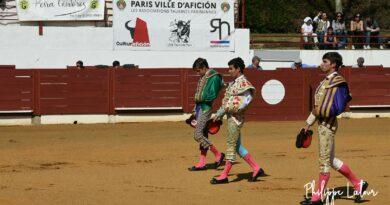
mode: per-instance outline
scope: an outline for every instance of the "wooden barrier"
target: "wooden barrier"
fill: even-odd
[[[304,71],[291,70],[265,71],[260,72],[256,71],[252,71],[246,72],[249,81],[255,86],[256,90],[255,100],[251,106],[250,110],[248,113],[248,119],[257,120],[298,120],[307,117],[309,110],[309,88],[307,78]],[[277,80],[284,86],[285,94],[282,101],[274,105],[267,103],[264,99],[266,93],[262,93],[262,88],[265,83],[271,80]]]
[[[386,107],[390,107],[390,69],[379,68],[372,68],[364,70],[360,69],[351,69],[349,75],[350,90],[352,94],[353,99],[350,104],[351,107],[356,108],[365,108]]]
[[[246,70],[245,74],[250,82],[253,84],[256,89],[255,98],[247,114],[247,119],[252,120],[298,120],[307,117],[310,108],[309,99],[310,96],[309,91],[309,83],[306,75],[304,71],[287,69],[286,70],[264,71]],[[284,86],[285,94],[283,100],[279,103],[272,105],[266,102],[263,97],[262,90],[263,85],[271,80],[277,80]],[[186,111],[189,112],[194,108],[194,97],[197,80],[200,78],[191,71],[189,72],[187,82],[187,89],[189,89],[189,94],[187,97],[191,110]],[[223,74],[224,82],[229,82],[233,79],[228,74],[226,69],[217,69],[219,73]],[[222,93],[216,101],[215,99],[214,111],[220,107],[223,96]]]
[[[40,89],[39,96],[40,112],[35,114],[41,115],[52,114],[104,114],[109,112],[109,74],[110,70],[99,69],[77,70],[48,70],[39,70],[40,75],[38,79]]]
[[[183,106],[183,86],[185,83],[182,78],[182,69],[147,69],[143,70],[137,69],[113,69],[114,77],[114,105],[116,110],[135,110],[162,109],[160,110],[169,109],[173,109],[182,110]]]
[[[0,69],[0,113],[6,114],[11,113],[32,113],[34,109],[34,76],[32,70],[26,70],[4,69]]]
[[[0,69],[14,69],[17,67],[14,65],[0,65]]]
[[[20,113],[38,115],[69,114],[115,114],[125,111],[135,111],[139,112],[156,110],[163,111],[171,110],[188,113],[193,110],[195,89],[199,78],[191,69],[103,69],[90,68],[81,70],[73,69],[32,69],[28,70],[10,69],[0,69],[0,114],[16,114]],[[256,94],[253,103],[247,113],[247,120],[301,120],[305,118],[312,107],[314,91],[325,75],[316,69],[293,70],[289,69],[279,69],[272,71],[262,71],[246,70],[245,74],[256,88]],[[385,107],[390,105],[390,69],[378,66],[367,69],[344,68],[340,71],[349,83],[353,99],[349,106],[356,108]],[[264,97],[267,93],[262,91],[266,82],[277,82],[281,88],[281,101],[275,104],[267,102]],[[225,83],[231,81],[226,69],[216,69],[223,75]],[[223,94],[221,94],[215,102],[214,109],[220,107]]]

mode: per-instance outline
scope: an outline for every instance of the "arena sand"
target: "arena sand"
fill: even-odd
[[[307,149],[295,149],[295,135],[304,122],[248,122],[244,125],[242,142],[269,176],[261,177],[259,182],[252,183],[246,182],[251,168],[241,159],[234,166],[229,177],[230,183],[222,185],[210,185],[209,180],[220,173],[222,167],[218,170],[211,169],[198,172],[190,172],[186,169],[194,164],[198,157],[198,146],[192,138],[193,129],[182,123],[137,123],[115,124],[18,126],[0,127],[0,205],[49,204],[53,205],[78,204],[201,204],[299,204],[305,193],[304,185],[317,178],[318,174],[317,134],[315,134],[312,146]],[[336,156],[347,162],[356,174],[371,183],[369,189],[379,193],[375,196],[367,196],[365,204],[390,204],[390,119],[364,119],[360,120],[344,119],[339,121],[340,127],[336,136]],[[332,171],[328,187],[344,191],[348,181],[337,172]],[[225,144],[226,130],[225,123],[219,133],[211,138],[217,147],[222,151],[226,148]],[[354,204],[352,200],[344,196],[335,200],[335,204],[340,205]],[[208,163],[213,162],[213,157],[209,152]]]

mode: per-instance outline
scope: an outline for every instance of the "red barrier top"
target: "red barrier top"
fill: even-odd
[[[193,98],[199,77],[190,69],[95,69],[91,68],[82,70],[70,69],[28,69],[24,70],[12,69],[0,69],[0,113],[32,113],[36,115],[59,114],[113,114],[124,111],[177,110],[187,112],[191,112],[194,106]],[[262,120],[301,120],[306,117],[312,105],[314,90],[325,75],[314,69],[299,70],[285,69],[278,69],[271,71],[262,71],[246,70],[245,74],[256,88],[255,99],[247,113],[249,119]],[[373,106],[390,105],[390,69],[379,67],[366,69],[344,68],[339,72],[345,77],[349,84],[353,99],[350,105],[355,106]],[[232,80],[227,74],[227,69],[217,69],[224,77],[224,82]],[[221,104],[222,92],[215,102],[215,110]]]

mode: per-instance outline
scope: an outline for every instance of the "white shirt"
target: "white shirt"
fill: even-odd
[[[309,25],[305,23],[300,27],[302,28],[305,35],[307,35],[309,33],[313,33],[313,27],[310,23]]]
[[[252,100],[253,99],[252,94],[250,90],[248,90],[243,93],[243,94],[245,98],[244,102],[243,102],[239,108],[239,109],[243,109],[247,107],[250,103]]]

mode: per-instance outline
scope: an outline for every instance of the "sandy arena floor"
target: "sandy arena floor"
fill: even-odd
[[[90,205],[133,204],[267,204],[299,204],[305,194],[304,185],[317,178],[318,174],[317,155],[317,133],[310,148],[299,150],[295,148],[295,135],[304,122],[247,122],[243,129],[243,143],[257,161],[269,175],[254,183],[247,182],[249,167],[242,159],[234,166],[229,177],[230,183],[223,185],[210,185],[209,180],[221,171],[212,169],[199,172],[190,172],[186,169],[196,163],[198,156],[198,146],[192,138],[192,129],[183,123],[140,123],[118,124],[80,125],[20,126],[0,127],[0,205],[13,204],[28,205],[32,204],[43,205],[86,204]],[[369,189],[380,193],[366,197],[368,205],[390,204],[390,119],[377,119],[349,120],[345,119],[339,121],[340,128],[336,137],[336,156],[346,162],[357,175],[367,180],[370,184]],[[347,180],[333,170],[328,187],[342,189],[347,185]],[[219,150],[225,150],[226,128],[224,124],[222,131],[211,138]],[[334,202],[338,205],[354,204],[352,200],[342,197]],[[215,161],[211,153],[208,157],[208,163]]]

